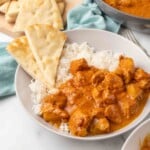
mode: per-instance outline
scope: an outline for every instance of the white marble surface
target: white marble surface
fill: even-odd
[[[127,137],[127,136],[131,133],[129,132],[121,136],[116,137],[108,140],[98,141],[87,142],[83,141],[72,140],[62,137],[59,136],[49,132],[38,125],[31,118],[24,110],[16,96],[11,96],[13,97],[5,98],[6,99],[0,101],[0,149],[3,150],[120,150],[122,145]],[[137,38],[141,43],[149,52],[150,54],[150,35],[146,35],[138,33],[135,33],[135,34]],[[0,42],[4,42],[9,41],[12,39],[1,33],[0,34]]]
[[[145,34],[137,32],[134,32],[134,34],[137,39],[143,47],[147,50],[148,54],[150,54],[150,34]]]

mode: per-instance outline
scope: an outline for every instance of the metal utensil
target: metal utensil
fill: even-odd
[[[148,54],[147,50],[144,48],[136,38],[133,32],[129,29],[122,29],[120,32],[121,35],[130,40],[141,48],[146,55],[150,58],[150,54]]]

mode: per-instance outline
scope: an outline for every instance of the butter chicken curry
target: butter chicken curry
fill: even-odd
[[[145,18],[150,18],[150,0],[103,0],[107,3],[113,7],[114,7],[120,10],[133,15],[138,16]]]
[[[100,69],[88,65],[85,59],[81,59],[72,61],[70,67],[70,72],[73,76],[71,79],[60,85],[58,93],[46,96],[42,101],[42,117],[48,122],[50,122],[58,127],[59,127],[62,122],[68,123],[69,130],[73,135],[80,136],[95,135],[97,134],[108,133],[121,128],[133,121],[142,111],[148,98],[150,90],[150,74],[146,72],[140,68],[135,68],[133,60],[130,58],[121,56],[118,67],[114,72],[109,72],[108,70]]]

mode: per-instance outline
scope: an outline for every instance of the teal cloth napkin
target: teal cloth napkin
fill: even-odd
[[[106,30],[114,32],[118,32],[120,28],[120,24],[117,23],[107,16],[102,13],[98,7],[97,4],[92,2],[92,0],[84,0],[82,4],[74,8],[68,13],[67,18],[67,29],[69,30],[73,29],[86,28],[95,28],[99,29]]]
[[[6,49],[5,49],[8,43],[0,43],[0,99],[1,99],[7,96],[15,94],[14,85],[14,80],[15,72],[17,65],[16,61],[7,53]]]

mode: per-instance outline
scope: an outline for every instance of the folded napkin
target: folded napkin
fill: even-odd
[[[114,32],[118,32],[120,28],[120,24],[117,23],[107,16],[101,12],[96,3],[93,3],[92,0],[84,0],[84,2],[80,5],[74,8],[68,13],[67,18],[67,29],[69,30],[73,29],[88,28],[94,28],[106,30]]]
[[[99,10],[98,6],[94,3],[92,3],[92,0],[85,0],[82,4],[74,8],[68,13],[67,20],[67,30],[78,28],[94,28],[112,31],[113,32],[118,32],[120,27],[120,24],[118,24],[112,20],[112,19],[105,15]],[[13,58],[6,52],[5,48],[7,44],[8,43],[0,43],[0,99],[10,95],[15,94],[14,85],[14,77],[17,64]]]
[[[5,48],[8,43],[0,43],[0,99],[1,99],[7,96],[15,94],[14,85],[14,80],[15,72],[17,65],[16,61],[8,54]]]

